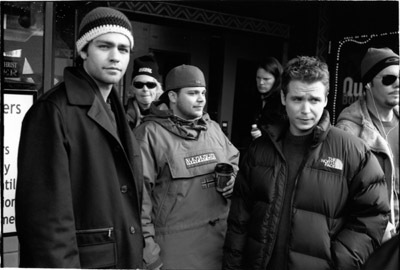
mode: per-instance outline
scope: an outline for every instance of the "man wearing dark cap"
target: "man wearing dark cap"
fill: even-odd
[[[147,115],[149,112],[151,102],[157,99],[163,93],[162,87],[159,81],[160,80],[160,76],[158,72],[158,65],[153,55],[150,54],[139,57],[134,60],[132,79],[133,96],[128,99],[126,107],[127,118],[129,123],[129,125],[132,130],[138,126],[142,121],[143,116]]]
[[[45,93],[29,110],[23,122],[18,157],[18,177],[16,193],[16,225],[20,247],[20,266],[31,268],[117,268],[130,269],[143,268],[143,236],[141,226],[141,218],[143,183],[142,163],[139,146],[128,126],[124,110],[117,92],[113,85],[119,82],[126,70],[133,45],[132,27],[128,18],[120,12],[111,8],[99,7],[88,13],[81,22],[76,44],[78,53],[83,63],[81,67],[67,67],[64,72],[64,82]]]
[[[134,130],[136,136],[141,146],[144,169],[144,177],[146,188],[149,192],[144,193],[143,229],[146,242],[146,247],[144,253],[144,260],[149,269],[159,268],[162,264],[164,269],[221,269],[222,261],[222,249],[226,228],[226,221],[230,202],[228,198],[232,192],[235,176],[238,169],[239,153],[224,134],[218,124],[210,119],[209,115],[203,111],[206,103],[206,85],[203,73],[199,68],[189,65],[181,65],[172,69],[166,76],[165,91],[157,102],[153,102],[150,109],[150,114],[144,118],[144,122]],[[215,186],[214,171],[217,163],[228,163],[233,166],[234,172],[225,188],[218,191]]]
[[[399,56],[388,48],[369,48],[362,60],[361,65],[361,76],[365,91],[359,100],[343,110],[339,116],[337,126],[349,132],[365,141],[372,150],[378,159],[385,174],[389,193],[391,212],[390,221],[383,240],[385,241],[399,231],[399,120]]]

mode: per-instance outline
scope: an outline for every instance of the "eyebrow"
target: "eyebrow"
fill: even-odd
[[[305,99],[303,98],[310,99],[322,99],[322,97],[314,95],[308,94],[306,95],[291,95],[292,98],[298,98]]]
[[[126,48],[131,47],[127,44],[123,44],[125,43],[118,44],[113,41],[105,40],[104,40],[100,38],[100,39],[95,40],[93,41],[97,44],[104,44],[112,46],[122,47]]]

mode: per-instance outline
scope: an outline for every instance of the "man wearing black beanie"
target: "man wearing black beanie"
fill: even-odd
[[[360,99],[342,111],[338,118],[337,127],[343,129],[364,140],[372,150],[378,159],[385,174],[388,188],[391,212],[390,219],[383,241],[385,241],[395,234],[399,232],[399,133],[399,56],[388,48],[369,48],[361,62],[361,75],[365,90]]]

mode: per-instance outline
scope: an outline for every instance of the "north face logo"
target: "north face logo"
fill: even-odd
[[[343,170],[343,164],[341,160],[337,158],[329,157],[326,159],[321,159],[321,161],[326,167],[333,168],[339,170]]]

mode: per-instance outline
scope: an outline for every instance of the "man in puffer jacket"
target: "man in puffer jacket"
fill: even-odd
[[[267,126],[266,135],[255,140],[249,149],[241,164],[234,190],[228,222],[228,229],[224,246],[223,269],[314,269],[359,269],[369,256],[380,244],[388,219],[389,208],[387,191],[383,173],[376,158],[361,140],[330,125],[328,113],[325,109],[329,88],[329,74],[327,65],[315,58],[302,56],[291,60],[284,70],[282,81],[282,102],[286,107],[289,122]]]
[[[235,172],[225,189],[217,191],[214,180],[214,170],[217,163],[231,163],[236,173],[238,168],[239,152],[226,137],[218,124],[210,119],[204,111],[206,87],[204,75],[198,67],[187,65],[182,65],[174,68],[167,74],[165,84],[166,90],[158,102],[151,104],[150,114],[144,118],[144,122],[134,130],[136,136],[141,146],[144,168],[144,178],[148,193],[144,192],[143,213],[143,227],[146,244],[144,252],[144,261],[149,269],[159,268],[162,264],[163,269],[221,269],[222,261],[222,250],[227,225],[226,224],[230,201],[226,198],[231,195],[235,176]]]

